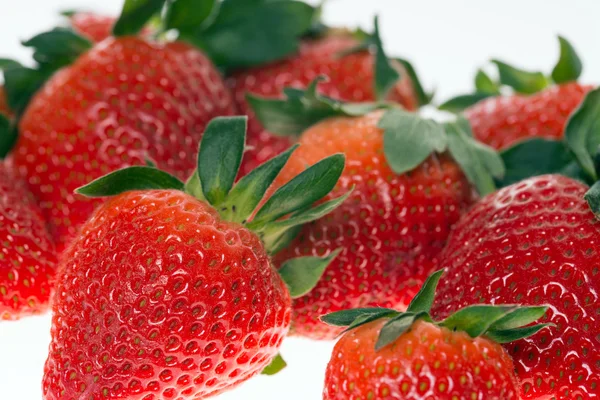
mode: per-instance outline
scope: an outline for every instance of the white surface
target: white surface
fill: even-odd
[[[401,55],[414,61],[427,87],[436,87],[439,99],[470,90],[475,69],[491,57],[501,58],[520,66],[549,72],[557,56],[556,34],[563,34],[572,41],[583,57],[585,69],[582,81],[600,83],[600,53],[597,46],[600,41],[600,28],[597,24],[597,17],[600,13],[600,2],[596,0],[514,0],[492,1],[468,0],[332,0],[326,8],[325,19],[332,24],[369,26],[375,12],[380,15],[384,40],[391,54]],[[49,317],[29,318],[19,323],[0,323],[0,400],[39,400],[42,371],[49,335]],[[273,378],[258,377],[237,390],[220,397],[219,400],[251,399],[272,400],[320,400],[323,372],[333,344],[288,339],[282,351],[290,366],[286,371]],[[122,0],[0,0],[0,55],[27,59],[28,54],[17,42],[56,24],[58,10],[76,8],[116,13]]]

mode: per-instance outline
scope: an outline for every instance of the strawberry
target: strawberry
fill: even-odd
[[[258,164],[273,157],[289,147],[292,142],[291,138],[282,138],[266,130],[254,114],[246,99],[247,94],[264,97],[279,98],[284,95],[285,87],[306,88],[316,76],[325,75],[330,79],[319,87],[319,92],[326,96],[351,102],[362,102],[373,101],[383,97],[388,100],[400,104],[408,110],[414,110],[431,99],[423,91],[411,66],[405,61],[387,61],[392,69],[391,82],[387,83],[387,91],[381,91],[377,86],[376,66],[377,52],[385,58],[376,27],[376,35],[367,39],[365,46],[349,32],[332,30],[330,34],[321,37],[305,39],[301,44],[298,53],[284,60],[262,66],[235,72],[228,78],[227,83],[232,90],[238,108],[250,117],[248,140],[253,157],[248,160]],[[255,165],[248,164],[242,167],[242,174],[246,170],[251,170]]]
[[[304,227],[295,240],[275,256],[278,265],[293,257],[301,255],[327,255],[335,249],[343,249],[313,292],[294,301],[293,333],[315,339],[333,339],[340,330],[320,323],[319,316],[330,312],[367,305],[405,308],[425,278],[438,264],[437,256],[444,246],[450,228],[476,199],[473,182],[484,192],[494,189],[491,174],[502,174],[502,166],[498,156],[491,150],[473,142],[463,124],[454,123],[443,126],[392,106],[377,110],[374,104],[346,104],[317,95],[315,80],[307,91],[287,89],[289,98],[285,100],[249,98],[256,113],[269,131],[284,134],[299,134],[298,142],[302,145],[276,180],[276,186],[283,184],[308,166],[336,152],[344,152],[349,162],[335,191],[335,196],[354,188],[350,198],[328,216]]]
[[[54,249],[50,236],[43,221],[42,215],[31,194],[27,189],[25,182],[16,177],[11,167],[4,162],[0,162],[0,319],[7,320],[14,320],[29,315],[42,313],[47,310],[52,290],[52,281],[54,277],[56,263]]]
[[[347,326],[347,330],[335,345],[332,357],[327,367],[323,400],[365,399],[404,399],[408,400],[433,399],[445,400],[464,399],[519,400],[517,381],[512,360],[500,344],[530,336],[547,327],[547,324],[526,326],[544,315],[548,307],[532,307],[479,305],[463,308],[444,320],[434,321],[429,314],[437,282],[441,275],[440,271],[429,278],[406,312],[402,313],[391,309],[373,308],[340,311],[323,317],[324,321],[339,326]]]
[[[5,91],[3,86],[0,86],[0,114],[2,114],[5,116],[9,116],[12,114],[8,105],[6,99]]]
[[[65,12],[64,15],[68,17],[71,25],[75,31],[84,36],[93,42],[99,42],[111,36],[113,27],[117,19],[113,17],[87,12]]]
[[[44,400],[102,399],[107,398],[132,400],[206,398],[232,388],[263,370],[274,358],[290,324],[290,297],[304,294],[315,284],[331,259],[301,258],[291,261],[277,273],[270,261],[269,253],[279,240],[272,233],[266,241],[260,240],[276,228],[284,237],[288,229],[323,215],[333,207],[310,207],[334,187],[344,167],[344,156],[338,154],[305,171],[271,197],[257,212],[253,211],[294,149],[263,165],[233,186],[244,151],[246,117],[213,119],[203,136],[198,157],[198,169],[186,183],[167,173],[151,167],[132,167],[116,171],[78,190],[88,196],[114,196],[98,208],[62,257],[55,301],[51,343],[43,382]],[[275,368],[282,360],[275,357]]]
[[[550,138],[562,138],[567,119],[582,101],[585,96],[594,87],[575,82],[582,72],[581,62],[574,49],[566,39],[560,37],[561,56],[550,77],[546,77],[542,73],[522,71],[496,60],[492,61],[499,70],[500,82],[495,82],[481,70],[477,73],[476,80],[477,92],[471,95],[460,96],[445,103],[440,108],[453,111],[460,111],[467,105],[475,103],[464,109],[464,114],[471,123],[475,137],[481,141],[497,149],[504,149],[522,140],[533,137]],[[500,95],[501,84],[515,91],[509,95]]]

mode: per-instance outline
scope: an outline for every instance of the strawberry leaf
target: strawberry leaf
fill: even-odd
[[[300,135],[304,131],[322,120],[336,116],[357,116],[364,115],[379,108],[385,107],[385,105],[376,103],[345,103],[319,95],[317,91],[318,83],[324,81],[325,77],[321,76],[313,80],[306,90],[288,88],[284,90],[285,99],[263,98],[248,94],[247,99],[256,116],[267,130],[277,135],[286,136]]]
[[[248,224],[249,229],[259,230],[266,224],[276,220],[286,215],[302,209],[316,202],[328,194],[335,186],[344,169],[345,157],[343,154],[336,154],[322,160],[304,171],[289,182],[276,191],[257,213],[252,222]]]
[[[176,29],[182,32],[193,32],[200,28],[204,25],[208,25],[217,14],[220,4],[217,0],[174,0],[168,5],[164,19],[164,24],[166,29]]]
[[[12,149],[17,138],[17,129],[15,125],[11,123],[8,117],[0,113],[0,159],[4,159],[9,153],[11,149]]]
[[[437,287],[440,279],[443,274],[444,270],[439,270],[430,275],[422,286],[417,294],[410,303],[407,309],[407,312],[418,313],[424,312],[429,313],[433,304]]]
[[[490,147],[474,140],[469,122],[464,117],[460,117],[454,122],[446,123],[445,126],[448,137],[448,149],[453,158],[461,167],[467,178],[477,189],[481,195],[486,195],[496,190],[494,178],[501,179],[505,173],[505,168],[502,159],[496,151]]]
[[[376,17],[374,23],[374,35],[373,37],[376,48],[375,59],[375,92],[377,100],[384,100],[387,96],[389,92],[394,86],[400,78],[400,74],[396,68],[394,68],[390,60],[386,55],[380,35],[378,17]]]
[[[3,71],[11,68],[15,68],[22,67],[22,64],[15,60],[4,58],[0,58],[0,71]]]
[[[152,167],[142,166],[135,166],[119,170],[97,179],[86,185],[75,190],[76,193],[87,197],[105,197],[117,195],[128,191],[139,190],[164,189],[184,190],[184,183],[175,177],[161,170]]]
[[[552,78],[557,84],[575,81],[579,78],[582,72],[583,68],[582,62],[573,46],[563,37],[559,35],[560,52],[560,56],[558,61],[552,72]]]
[[[594,159],[598,152],[600,144],[600,87],[587,94],[584,100],[576,110],[571,115],[567,123],[565,130],[565,139],[570,149],[574,154],[584,172],[594,181],[598,180],[598,176]]]
[[[470,94],[460,95],[450,99],[438,106],[438,109],[454,113],[459,113],[485,99],[495,95],[491,93],[478,92]]]
[[[223,212],[227,220],[240,223],[244,223],[250,216],[263,198],[268,189],[287,162],[293,152],[297,149],[298,145],[294,145],[292,148],[268,161],[255,169],[245,176],[241,178],[231,191],[222,205],[222,208],[228,210]]]
[[[270,255],[274,255],[281,251],[289,246],[291,242],[295,239],[300,232],[303,226],[299,225],[288,229],[282,234],[276,237],[274,241],[265,242],[265,247]]]
[[[282,279],[286,284],[292,298],[298,298],[303,296],[310,292],[317,284],[323,275],[326,269],[334,259],[338,256],[342,249],[337,249],[329,255],[325,257],[300,257],[289,260],[282,265],[278,272]]]
[[[434,96],[434,92],[426,92],[424,88],[414,67],[408,60],[396,57],[394,60],[400,63],[404,68],[411,82],[417,98],[419,106],[424,106],[431,103]]]
[[[503,317],[490,326],[489,330],[510,330],[528,325],[538,320],[544,316],[549,308],[548,306],[521,306]]]
[[[204,196],[212,205],[217,206],[223,202],[233,186],[240,166],[244,151],[246,134],[247,117],[216,117],[207,126],[202,138],[199,150],[198,163],[198,172]]]
[[[529,337],[535,334],[541,330],[547,327],[552,327],[556,325],[548,323],[546,324],[539,324],[531,326],[513,329],[505,330],[493,330],[486,332],[485,336],[494,341],[501,344],[508,343],[525,338]]]
[[[395,310],[387,308],[376,307],[374,308],[360,308],[344,310],[331,313],[320,317],[321,321],[332,326],[345,327],[350,326],[359,318],[364,321],[364,316],[376,316],[378,317],[372,320],[383,318],[387,316],[395,316],[399,314],[399,312]]]
[[[383,326],[380,332],[375,346],[375,350],[378,351],[382,349],[395,341],[413,325],[415,321],[427,314],[423,313],[416,314],[407,312],[408,313],[402,313],[391,319]]]
[[[4,70],[5,89],[7,102],[11,110],[20,115],[25,109],[33,95],[40,89],[49,76],[47,73],[36,69],[21,66],[19,67],[9,68]]]
[[[39,34],[24,42],[23,46],[30,47],[34,50],[33,59],[41,65],[48,66],[54,70],[70,64],[82,54],[92,47],[92,43],[86,38],[74,32],[73,30],[64,28],[55,28],[53,30]]]
[[[499,187],[505,187],[530,177],[546,174],[560,173],[564,175],[568,175],[566,168],[574,162],[574,158],[563,141],[541,138],[534,138],[528,140],[522,141],[503,151],[500,154],[506,168],[506,172],[503,178],[496,181]]]
[[[493,324],[515,310],[518,306],[510,305],[473,305],[461,309],[457,311],[444,320],[437,324],[452,330],[458,330],[466,332],[473,338],[485,334]]]
[[[480,93],[498,94],[500,93],[499,89],[498,84],[491,79],[483,70],[479,69],[476,74],[475,79],[475,87],[477,92]]]
[[[548,80],[542,72],[530,72],[518,69],[498,60],[491,60],[497,66],[501,84],[508,86],[514,89],[517,93],[528,94],[536,93],[546,88],[549,84]]]
[[[263,375],[272,376],[280,372],[287,367],[287,363],[286,362],[280,354],[277,354],[273,359],[270,364],[266,367],[265,367],[261,373]]]
[[[377,126],[384,130],[384,152],[388,163],[394,172],[399,174],[407,172],[415,168],[434,152],[442,153],[446,150],[448,142],[443,126],[434,121],[422,118],[416,114],[397,109],[390,109],[383,116]]]
[[[591,210],[595,214],[596,219],[600,220],[600,181],[594,183],[584,196],[584,198],[588,204]]]
[[[160,13],[164,6],[166,0],[125,0],[120,16],[113,28],[113,34],[116,36],[121,36],[134,35],[140,32],[142,29],[154,15]]]

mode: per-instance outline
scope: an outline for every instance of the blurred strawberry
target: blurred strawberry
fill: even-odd
[[[93,42],[99,42],[111,36],[113,27],[117,19],[114,17],[96,14],[89,12],[66,12],[62,13],[69,18],[71,25],[75,31],[84,36]]]
[[[0,86],[0,114],[2,114],[5,116],[10,117],[12,114],[6,100],[6,96],[5,91],[3,86]]]

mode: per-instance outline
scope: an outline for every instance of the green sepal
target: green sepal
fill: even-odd
[[[481,196],[486,195],[495,191],[496,189],[494,178],[499,179],[503,178],[505,171],[505,167],[502,159],[498,153],[492,148],[474,139],[471,129],[470,123],[463,117],[458,117],[456,121],[445,124],[446,131],[448,136],[448,149],[453,158],[460,166],[467,178],[475,187]]]
[[[16,141],[18,135],[18,131],[16,125],[5,115],[0,113],[0,160],[5,158],[9,153],[13,147]]]
[[[569,41],[562,36],[558,36],[560,47],[560,57],[551,74],[553,81],[558,84],[575,81],[579,78],[582,72],[583,68],[582,62],[576,51]]]
[[[202,186],[197,169],[188,179],[185,183],[184,187],[184,191],[191,196],[201,200],[206,200]]]
[[[496,182],[499,187],[504,187],[520,181],[527,178],[540,175],[558,173],[569,176],[569,171],[568,167],[574,162],[574,157],[567,147],[565,142],[561,140],[557,140],[541,138],[532,138],[532,139],[521,141],[511,147],[504,150],[500,153],[506,169],[506,173],[502,179],[498,179]]]
[[[6,58],[0,58],[0,71],[3,71],[12,68],[17,68],[22,67],[22,64],[15,60]]]
[[[584,198],[588,204],[590,209],[595,214],[596,219],[600,220],[600,180],[599,182],[594,183],[584,196]]]
[[[486,333],[493,324],[515,310],[517,306],[511,305],[504,306],[486,305],[473,305],[460,309],[441,322],[437,324],[453,331],[458,330],[466,332],[472,337],[477,337]]]
[[[503,344],[526,338],[531,336],[535,334],[541,330],[547,327],[553,327],[556,325],[549,323],[539,324],[525,327],[506,330],[498,330],[488,331],[485,336],[497,343]]]
[[[418,320],[423,319],[431,323],[431,319],[428,313],[424,312],[416,313],[405,312],[407,313],[402,313],[392,318],[382,327],[375,345],[375,350],[378,351],[394,342],[403,334]]]
[[[65,10],[59,11],[59,15],[64,16],[62,17],[70,18],[81,12],[80,10],[74,9],[67,9]]]
[[[139,190],[164,189],[184,190],[184,183],[168,173],[152,167],[142,166],[135,166],[116,171],[95,180],[90,183],[75,190],[76,193],[87,197],[105,197],[117,195],[128,191]]]
[[[32,48],[34,52],[33,55],[34,60],[39,64],[55,70],[72,63],[82,54],[92,47],[92,43],[86,38],[67,28],[55,28],[55,29],[39,34],[22,43],[24,46]]]
[[[589,92],[581,104],[571,115],[567,123],[565,130],[565,139],[569,148],[573,153],[579,164],[588,177],[595,182],[598,178],[595,160],[600,144],[600,87]]]
[[[491,77],[489,77],[483,70],[479,69],[478,70],[475,77],[475,86],[477,93],[487,93],[491,95],[495,95],[500,94],[500,89],[498,83],[494,82]]]
[[[293,299],[301,297],[310,292],[317,284],[323,275],[326,269],[334,259],[338,256],[342,250],[341,248],[334,251],[329,255],[325,257],[314,257],[310,256],[294,258],[287,261],[281,266],[278,272],[282,279],[286,284]]]
[[[399,314],[399,312],[393,309],[377,307],[371,308],[360,308],[344,310],[331,313],[321,316],[320,320],[325,323],[332,326],[345,327],[351,326],[358,319],[364,320],[364,316],[377,316],[377,319],[388,317],[391,315],[395,316]]]
[[[376,99],[381,100],[385,100],[388,94],[400,78],[400,74],[397,69],[393,66],[391,61],[386,55],[381,38],[379,28],[378,17],[375,17],[374,26],[374,33],[373,37],[376,48],[375,59],[375,81],[374,90],[376,95]]]
[[[160,13],[164,6],[166,0],[125,0],[121,13],[113,28],[113,36],[120,36],[135,35],[139,33],[147,23],[151,20],[153,16]]]
[[[7,103],[12,111],[19,115],[23,113],[29,102],[34,95],[43,85],[50,75],[48,72],[21,66],[19,67],[9,68],[4,70],[4,85]]]
[[[261,373],[262,375],[271,376],[272,376],[280,372],[287,367],[287,363],[279,353],[278,353],[267,367],[265,367]]]
[[[415,297],[411,301],[407,309],[407,313],[419,313],[424,312],[429,313],[433,304],[437,287],[440,279],[444,272],[444,270],[438,270],[430,275],[424,283]]]
[[[401,58],[395,57],[394,60],[398,62],[403,66],[406,73],[410,79],[413,88],[417,97],[418,105],[422,107],[431,103],[435,94],[434,92],[427,92],[421,82],[416,70],[412,64],[408,60]]]
[[[310,127],[323,120],[337,116],[361,116],[380,108],[388,107],[384,104],[376,103],[345,103],[317,94],[317,87],[319,83],[328,79],[322,75],[313,80],[306,90],[291,88],[284,89],[284,99],[264,98],[248,94],[247,100],[259,120],[268,131],[274,134],[282,136],[298,136]]]
[[[434,152],[442,153],[447,149],[448,137],[442,125],[432,120],[422,118],[416,114],[399,109],[389,109],[381,118],[377,126],[384,131],[384,152],[388,163],[394,172],[401,174],[409,171],[415,168]]]
[[[518,69],[498,60],[491,60],[497,66],[499,74],[500,83],[514,89],[517,93],[528,94],[534,94],[546,88],[550,82],[542,72],[530,72]]]
[[[265,243],[265,247],[270,255],[274,255],[283,250],[289,247],[290,243],[296,238],[302,229],[302,226],[298,225],[288,229],[274,239],[267,243]]]
[[[229,220],[234,222],[243,223],[250,217],[279,173],[285,165],[294,151],[297,149],[298,145],[291,146],[291,148],[261,165],[239,180],[231,191],[222,205],[223,210],[222,214]]]
[[[520,306],[513,311],[496,321],[490,326],[489,330],[509,330],[514,329],[528,325],[540,319],[545,315],[549,308],[548,306]]]
[[[487,98],[496,96],[492,93],[477,92],[470,94],[460,95],[450,99],[438,106],[438,109],[454,113],[459,113],[472,106]]]
[[[335,186],[344,169],[345,163],[345,156],[342,154],[335,154],[324,159],[307,169],[277,190],[262,207],[247,226],[251,229],[260,231],[267,223],[272,222],[286,215],[305,208],[321,199],[331,191]]]
[[[213,22],[207,28],[199,29],[193,33],[182,35],[181,39],[191,42],[205,51],[218,67],[227,71],[239,68],[246,68],[279,60],[297,52],[301,38],[313,25],[314,20],[315,8],[300,1],[284,0],[276,0],[238,1],[229,0],[221,3],[220,9]]]
[[[180,32],[193,32],[209,25],[216,16],[220,6],[220,2],[216,0],[174,0],[168,3],[164,18],[164,25],[165,29],[176,29]]]
[[[210,121],[204,132],[199,149],[198,161],[198,175],[201,183],[204,196],[213,206],[219,206],[226,198],[233,186],[240,167],[245,147],[247,120],[246,115],[236,117],[217,117]]]

